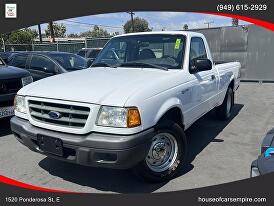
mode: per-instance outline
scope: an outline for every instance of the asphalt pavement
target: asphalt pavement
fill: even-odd
[[[17,141],[13,136],[9,128],[9,119],[0,120],[0,174],[29,184],[48,188],[65,190],[70,191],[100,193],[144,193],[173,191],[215,185],[239,180],[249,178],[250,172],[250,163],[258,156],[262,139],[267,131],[274,127],[274,84],[242,83],[239,89],[236,93],[236,102],[231,120],[223,121],[216,120],[213,112],[206,115],[189,128],[186,133],[188,138],[190,150],[190,162],[185,170],[181,172],[176,178],[168,182],[159,184],[148,184],[140,181],[129,171],[92,168],[54,160],[37,153],[31,151]]]

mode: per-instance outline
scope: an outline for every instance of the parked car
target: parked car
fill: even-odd
[[[32,78],[30,75],[30,73],[24,70],[10,66],[7,66],[4,61],[0,58],[0,119],[14,115],[14,111],[13,104],[14,98],[18,90],[30,83],[32,82]]]
[[[84,70],[45,79],[20,90],[16,98],[16,117],[11,119],[11,128],[17,139],[32,150],[57,159],[95,167],[103,167],[121,169],[134,168],[135,173],[149,181],[164,181],[173,177],[182,167],[186,166],[187,151],[191,149],[187,143],[185,132],[194,122],[211,110],[215,108],[219,118],[224,120],[230,118],[234,102],[234,94],[240,83],[239,76],[240,62],[231,62],[214,65],[213,60],[205,37],[199,33],[185,31],[155,32],[133,33],[113,37],[102,50],[94,62],[91,69]]]
[[[79,70],[87,68],[89,64],[87,60],[78,55],[64,52],[48,51],[43,52],[30,52],[18,53],[12,54],[8,61],[9,65],[25,69],[30,72],[34,80],[34,81],[38,80],[58,74]]]
[[[18,52],[16,51],[9,51],[5,52],[0,52],[0,59],[1,57],[3,61],[7,64],[8,62],[9,57],[13,54],[15,53],[19,53],[19,50]]]
[[[253,161],[251,167],[251,171],[250,176],[253,177],[263,175],[269,173],[274,172],[274,128],[268,132],[264,138],[261,147],[261,154],[257,159]]]
[[[103,48],[83,48],[76,53],[81,56],[90,60],[91,60],[92,63],[96,58],[102,49]]]

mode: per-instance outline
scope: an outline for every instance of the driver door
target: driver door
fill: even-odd
[[[191,78],[193,82],[192,91],[192,95],[193,99],[192,100],[193,106],[191,111],[192,111],[190,115],[191,115],[197,118],[194,119],[196,119],[200,117],[204,114],[211,110],[215,103],[214,102],[214,97],[217,93],[217,72],[214,66],[213,66],[211,70],[206,71],[202,71],[193,73],[190,71]],[[205,45],[203,39],[200,37],[192,37],[191,39],[190,48],[189,63],[190,61],[196,58],[208,58],[208,57]],[[191,64],[190,62],[189,68],[191,68]]]

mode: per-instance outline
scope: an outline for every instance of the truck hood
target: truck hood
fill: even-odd
[[[105,105],[120,106],[124,106],[127,100],[133,93],[151,82],[160,81],[167,77],[168,73],[174,73],[171,71],[166,71],[154,69],[130,68],[107,68],[99,67],[97,68],[91,68],[79,71],[58,75],[35,82],[21,89],[17,94],[29,96],[48,98],[82,102]]]
[[[0,66],[0,80],[13,79],[20,78],[28,76],[30,76],[29,72],[25,71],[27,70],[20,69],[16,67],[8,66]]]

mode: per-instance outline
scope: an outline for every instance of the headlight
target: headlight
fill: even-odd
[[[261,176],[260,175],[260,173],[258,168],[256,167],[252,167],[251,170],[251,177]]]
[[[98,115],[96,124],[100,126],[113,127],[126,128],[130,128],[135,127],[141,125],[141,121],[139,112],[137,108],[135,107],[125,108],[119,107],[101,106],[100,110]]]
[[[32,76],[26,76],[28,77],[24,77],[21,79],[23,87],[33,82],[33,80]]]
[[[15,98],[14,103],[14,107],[15,111],[22,113],[26,113],[25,97],[21,96],[18,96],[18,94]]]

